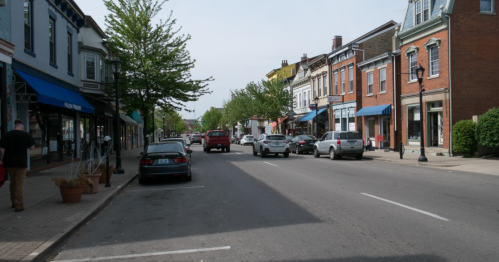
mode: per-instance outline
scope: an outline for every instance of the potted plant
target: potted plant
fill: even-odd
[[[107,177],[106,174],[106,164],[104,163],[102,163],[96,166],[96,172],[100,173],[99,182],[101,184],[105,184],[106,182]],[[112,174],[116,172],[115,166],[110,164],[109,167],[109,179],[111,179]]]
[[[84,190],[84,186],[87,185],[92,189],[93,187],[93,183],[88,177],[83,174],[79,174],[75,177],[67,178],[52,178],[56,185],[59,186],[62,198],[64,203],[76,203],[80,202]]]

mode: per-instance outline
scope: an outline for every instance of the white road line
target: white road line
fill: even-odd
[[[265,162],[264,160],[264,163],[277,167],[277,165],[269,163],[270,162]]]
[[[238,154],[243,154],[241,153],[235,153]]]
[[[156,256],[176,254],[181,254],[199,252],[211,251],[224,250],[229,250],[231,246],[225,246],[223,247],[204,248],[198,249],[179,250],[175,251],[156,252],[150,253],[136,254],[116,256],[100,257],[69,260],[55,260],[58,262],[77,262],[94,261],[107,260],[120,259],[124,259],[142,257]]]
[[[196,186],[192,187],[185,187],[169,188],[152,189],[144,189],[128,190],[129,191],[152,191],[163,190],[167,190],[184,189],[200,188],[204,188],[206,186]]]
[[[377,199],[383,201],[409,209],[435,218],[445,221],[449,221],[449,219],[439,216],[435,214],[431,213],[418,209],[402,204],[392,201],[385,199],[372,195],[364,193],[360,193],[363,195]]]

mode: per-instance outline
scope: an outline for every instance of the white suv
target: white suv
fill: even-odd
[[[343,156],[353,156],[358,160],[362,160],[364,149],[364,143],[362,139],[362,135],[356,131],[332,131],[327,133],[318,141],[314,145],[314,157],[318,158],[322,154],[329,154],[331,160],[335,160],[339,159]]]
[[[239,144],[245,146],[247,144],[252,144],[250,145],[254,144],[254,137],[251,135],[245,135],[239,142]]]
[[[289,157],[289,142],[284,135],[272,134],[263,134],[253,143],[253,156],[257,156],[259,152],[262,158],[269,154],[273,154],[277,156],[282,153],[286,159]]]

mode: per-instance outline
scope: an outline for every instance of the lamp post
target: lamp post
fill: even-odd
[[[315,103],[316,119],[316,138],[319,139],[318,134],[318,102],[319,98],[316,96],[314,98]]]
[[[115,95],[116,109],[116,113],[115,118],[116,116],[115,137],[115,143],[117,143],[116,152],[116,169],[118,174],[124,174],[124,170],[121,166],[121,158],[120,154],[121,148],[121,138],[120,140],[121,134],[120,124],[119,103],[119,99],[118,80],[121,70],[121,62],[119,58],[115,57],[111,63],[112,69],[114,75],[115,81]]]
[[[421,154],[419,158],[418,157],[418,162],[427,162],[428,160],[425,155],[424,138],[424,123],[423,104],[422,93],[425,91],[422,84],[425,70],[420,63],[419,67],[416,68],[416,72],[419,84],[419,88],[420,108],[420,146]]]
[[[163,137],[164,139],[166,135],[165,122],[165,114],[163,114]]]

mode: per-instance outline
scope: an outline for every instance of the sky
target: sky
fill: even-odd
[[[215,80],[209,83],[209,88],[213,93],[200,97],[198,101],[186,103],[186,108],[196,111],[192,113],[183,111],[179,112],[184,119],[193,119],[201,116],[212,107],[222,107],[224,101],[230,99],[230,90],[243,89],[248,83],[261,81],[273,69],[281,68],[281,60],[287,60],[289,64],[299,62],[304,53],[310,57],[331,52],[332,40],[337,34],[343,37],[343,43],[347,43],[356,38],[389,21],[402,22],[408,0],[257,0],[168,0],[154,21],[165,20],[173,10],[173,18],[177,20],[176,26],[181,29],[181,34],[189,34],[193,37],[187,44],[191,57],[196,60],[195,67],[191,72],[194,79],[204,79],[212,76]],[[93,17],[104,31],[105,27],[104,17],[109,13],[101,0],[75,0],[84,13]]]

